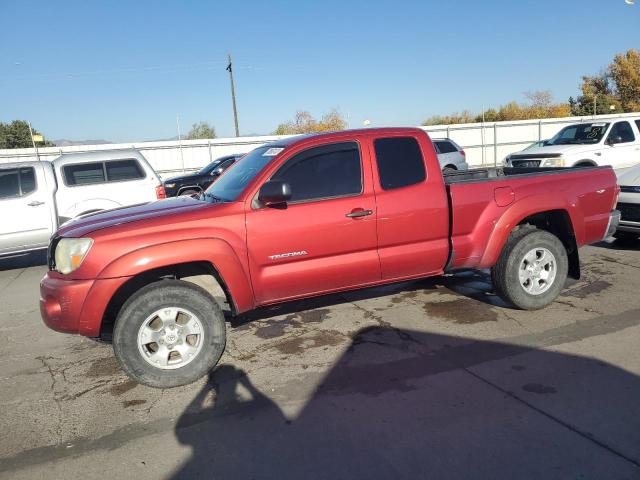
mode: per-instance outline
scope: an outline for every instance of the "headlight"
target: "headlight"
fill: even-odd
[[[173,188],[177,185],[174,183],[166,183],[164,184],[165,188]]]
[[[548,167],[564,167],[565,163],[564,158],[560,157],[556,157],[558,158],[548,158],[544,160],[543,161],[541,165],[541,166]]]
[[[55,250],[55,270],[63,274],[67,274],[79,268],[87,254],[93,243],[93,240],[89,238],[62,238],[58,243]]]

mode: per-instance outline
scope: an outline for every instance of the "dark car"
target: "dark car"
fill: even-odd
[[[221,157],[213,161],[197,172],[192,174],[175,177],[165,180],[163,184],[167,197],[184,196],[191,196],[199,194],[207,188],[221,174],[244,154],[234,154]]]

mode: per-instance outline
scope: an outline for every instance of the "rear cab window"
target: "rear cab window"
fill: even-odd
[[[145,178],[146,174],[136,159],[123,159],[121,160],[110,160],[102,162],[92,162],[64,165],[62,168],[66,185],[73,186],[93,185],[111,182],[118,182],[136,180]]]
[[[423,182],[426,178],[426,173],[424,160],[417,139],[413,137],[390,137],[386,138],[379,138],[374,140],[374,147],[378,172],[382,189],[389,190],[409,186]]]

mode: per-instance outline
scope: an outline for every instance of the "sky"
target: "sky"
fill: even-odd
[[[318,117],[336,107],[355,129],[368,119],[372,126],[416,126],[432,115],[499,106],[512,100],[525,102],[524,91],[550,89],[558,102],[577,95],[581,76],[598,72],[609,64],[616,53],[640,47],[640,0],[629,6],[624,0],[442,1],[234,1],[28,1],[0,0],[0,121],[27,119],[50,139],[104,139],[120,143],[176,137],[178,115],[183,135],[194,122],[206,121],[214,126],[219,137],[233,136],[234,132],[226,54],[232,54],[241,135],[268,134],[302,109]]]

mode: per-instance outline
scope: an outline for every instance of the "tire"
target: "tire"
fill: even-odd
[[[117,316],[113,336],[114,353],[121,368],[134,381],[155,388],[169,388],[189,384],[206,375],[218,362],[225,348],[226,336],[224,316],[217,302],[202,287],[179,280],[163,280],[143,287],[127,300]],[[151,342],[145,343],[144,337],[150,337]],[[160,312],[164,320],[155,313]]]
[[[183,191],[177,196],[189,196],[191,197],[196,196],[200,194],[200,192],[199,190],[191,189],[187,189]]]
[[[525,225],[519,227],[512,232],[504,246],[500,256],[491,271],[495,291],[501,298],[521,309],[528,310],[535,310],[543,308],[550,304],[558,297],[566,282],[568,271],[568,259],[565,247],[557,236],[543,230],[538,230],[535,226]],[[528,275],[532,276],[523,282]],[[546,263],[550,258],[552,263]]]
[[[457,170],[458,169],[448,166],[447,166],[442,169],[442,172],[444,175],[456,172]]]
[[[621,231],[616,231],[613,235],[614,239],[615,238],[619,241],[625,243],[630,243],[636,241],[637,241],[640,236],[639,234],[631,232]]]

